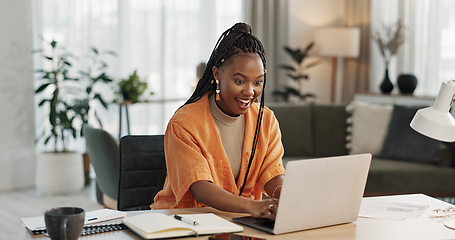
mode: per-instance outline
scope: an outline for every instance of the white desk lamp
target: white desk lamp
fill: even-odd
[[[417,111],[410,124],[411,127],[416,131],[424,135],[437,140],[448,142],[455,142],[455,120],[450,113],[450,106],[454,99],[455,89],[455,81],[450,81],[446,83],[442,82],[440,90],[434,104],[432,107],[424,108]],[[444,225],[449,228],[455,229],[455,219],[445,221]]]
[[[450,108],[455,92],[455,82],[453,81],[446,82],[448,83],[443,82],[440,89],[437,97],[432,107],[424,108],[417,111],[415,115],[410,124],[411,127],[416,131],[424,135],[437,140],[448,142],[455,142],[455,120],[450,113]]]

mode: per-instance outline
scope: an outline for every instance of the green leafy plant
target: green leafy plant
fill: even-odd
[[[86,83],[83,87],[83,91],[82,98],[76,99],[73,107],[74,110],[81,120],[83,125],[89,123],[89,113],[91,109],[91,102],[96,101],[100,103],[105,109],[108,109],[108,103],[104,99],[100,92],[95,91],[95,86],[99,83],[104,83],[108,84],[114,81],[107,73],[108,64],[102,59],[102,55],[107,55],[116,56],[116,52],[110,51],[100,52],[96,47],[92,47],[89,54],[88,59],[90,63],[86,71],[78,71],[82,75],[81,79],[84,79]],[[100,118],[95,109],[93,114],[101,127],[103,126]],[[82,130],[81,133],[82,136]]]
[[[135,103],[139,102],[142,100],[141,98],[143,94],[144,94],[146,90],[148,85],[146,81],[141,79],[138,75],[136,70],[126,78],[121,79],[118,83],[119,90],[116,93],[118,97],[117,102],[122,102],[120,101]],[[150,92],[150,95],[153,95],[153,92]]]
[[[296,49],[292,49],[288,46],[284,46],[285,51],[293,60],[292,64],[283,64],[279,67],[287,71],[287,76],[295,82],[296,87],[288,85],[284,85],[284,90],[276,90],[272,93],[276,96],[282,97],[285,101],[289,101],[290,96],[295,96],[304,101],[309,98],[313,98],[316,96],[311,93],[302,93],[303,89],[303,81],[309,81],[309,76],[307,70],[319,64],[321,61],[316,61],[306,64],[305,65],[305,60],[308,56],[309,52],[314,46],[314,42],[310,42],[303,50],[298,48]]]
[[[57,41],[53,40],[47,43],[50,47],[50,52],[46,53],[44,49],[35,50],[34,53],[38,53],[42,54],[44,67],[40,69],[35,70],[36,73],[40,74],[39,85],[35,92],[44,98],[38,104],[39,107],[49,106],[49,122],[51,126],[50,132],[46,133],[44,131],[38,139],[39,140],[44,138],[44,143],[45,145],[52,141],[54,152],[67,152],[68,150],[67,146],[70,137],[76,138],[77,132],[76,128],[74,126],[74,122],[76,115],[73,108],[63,96],[62,90],[63,84],[67,81],[77,81],[78,79],[69,76],[69,71],[72,66],[71,60],[75,58],[72,54],[65,52],[65,48],[58,47]]]

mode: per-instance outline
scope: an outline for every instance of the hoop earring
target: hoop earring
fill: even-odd
[[[219,93],[220,95],[219,81],[220,80],[216,79],[216,88],[215,92],[216,92],[215,100],[219,101],[220,99]]]

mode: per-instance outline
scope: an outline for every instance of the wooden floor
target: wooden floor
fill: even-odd
[[[72,206],[81,207],[88,211],[104,208],[96,200],[94,179],[92,180],[90,185],[86,187],[80,192],[68,195],[48,196],[41,195],[36,189],[30,189],[15,191],[0,192],[0,239],[7,239],[11,240],[18,239],[25,239],[25,235],[26,231],[20,218],[23,217],[34,217],[43,215],[44,211],[50,208],[62,206]]]

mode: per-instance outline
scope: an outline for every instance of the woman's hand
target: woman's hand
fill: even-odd
[[[269,199],[261,201],[254,200],[232,194],[228,192],[216,185],[210,182],[206,181],[199,181],[191,185],[190,190],[196,200],[208,206],[210,206],[220,210],[234,212],[244,213],[248,213],[255,217],[264,218],[275,219],[278,203],[277,199]]]
[[[278,205],[278,203],[276,200],[268,199],[267,200],[259,201],[252,201],[250,202],[250,206],[248,208],[250,213],[252,217],[262,218],[275,219]]]

